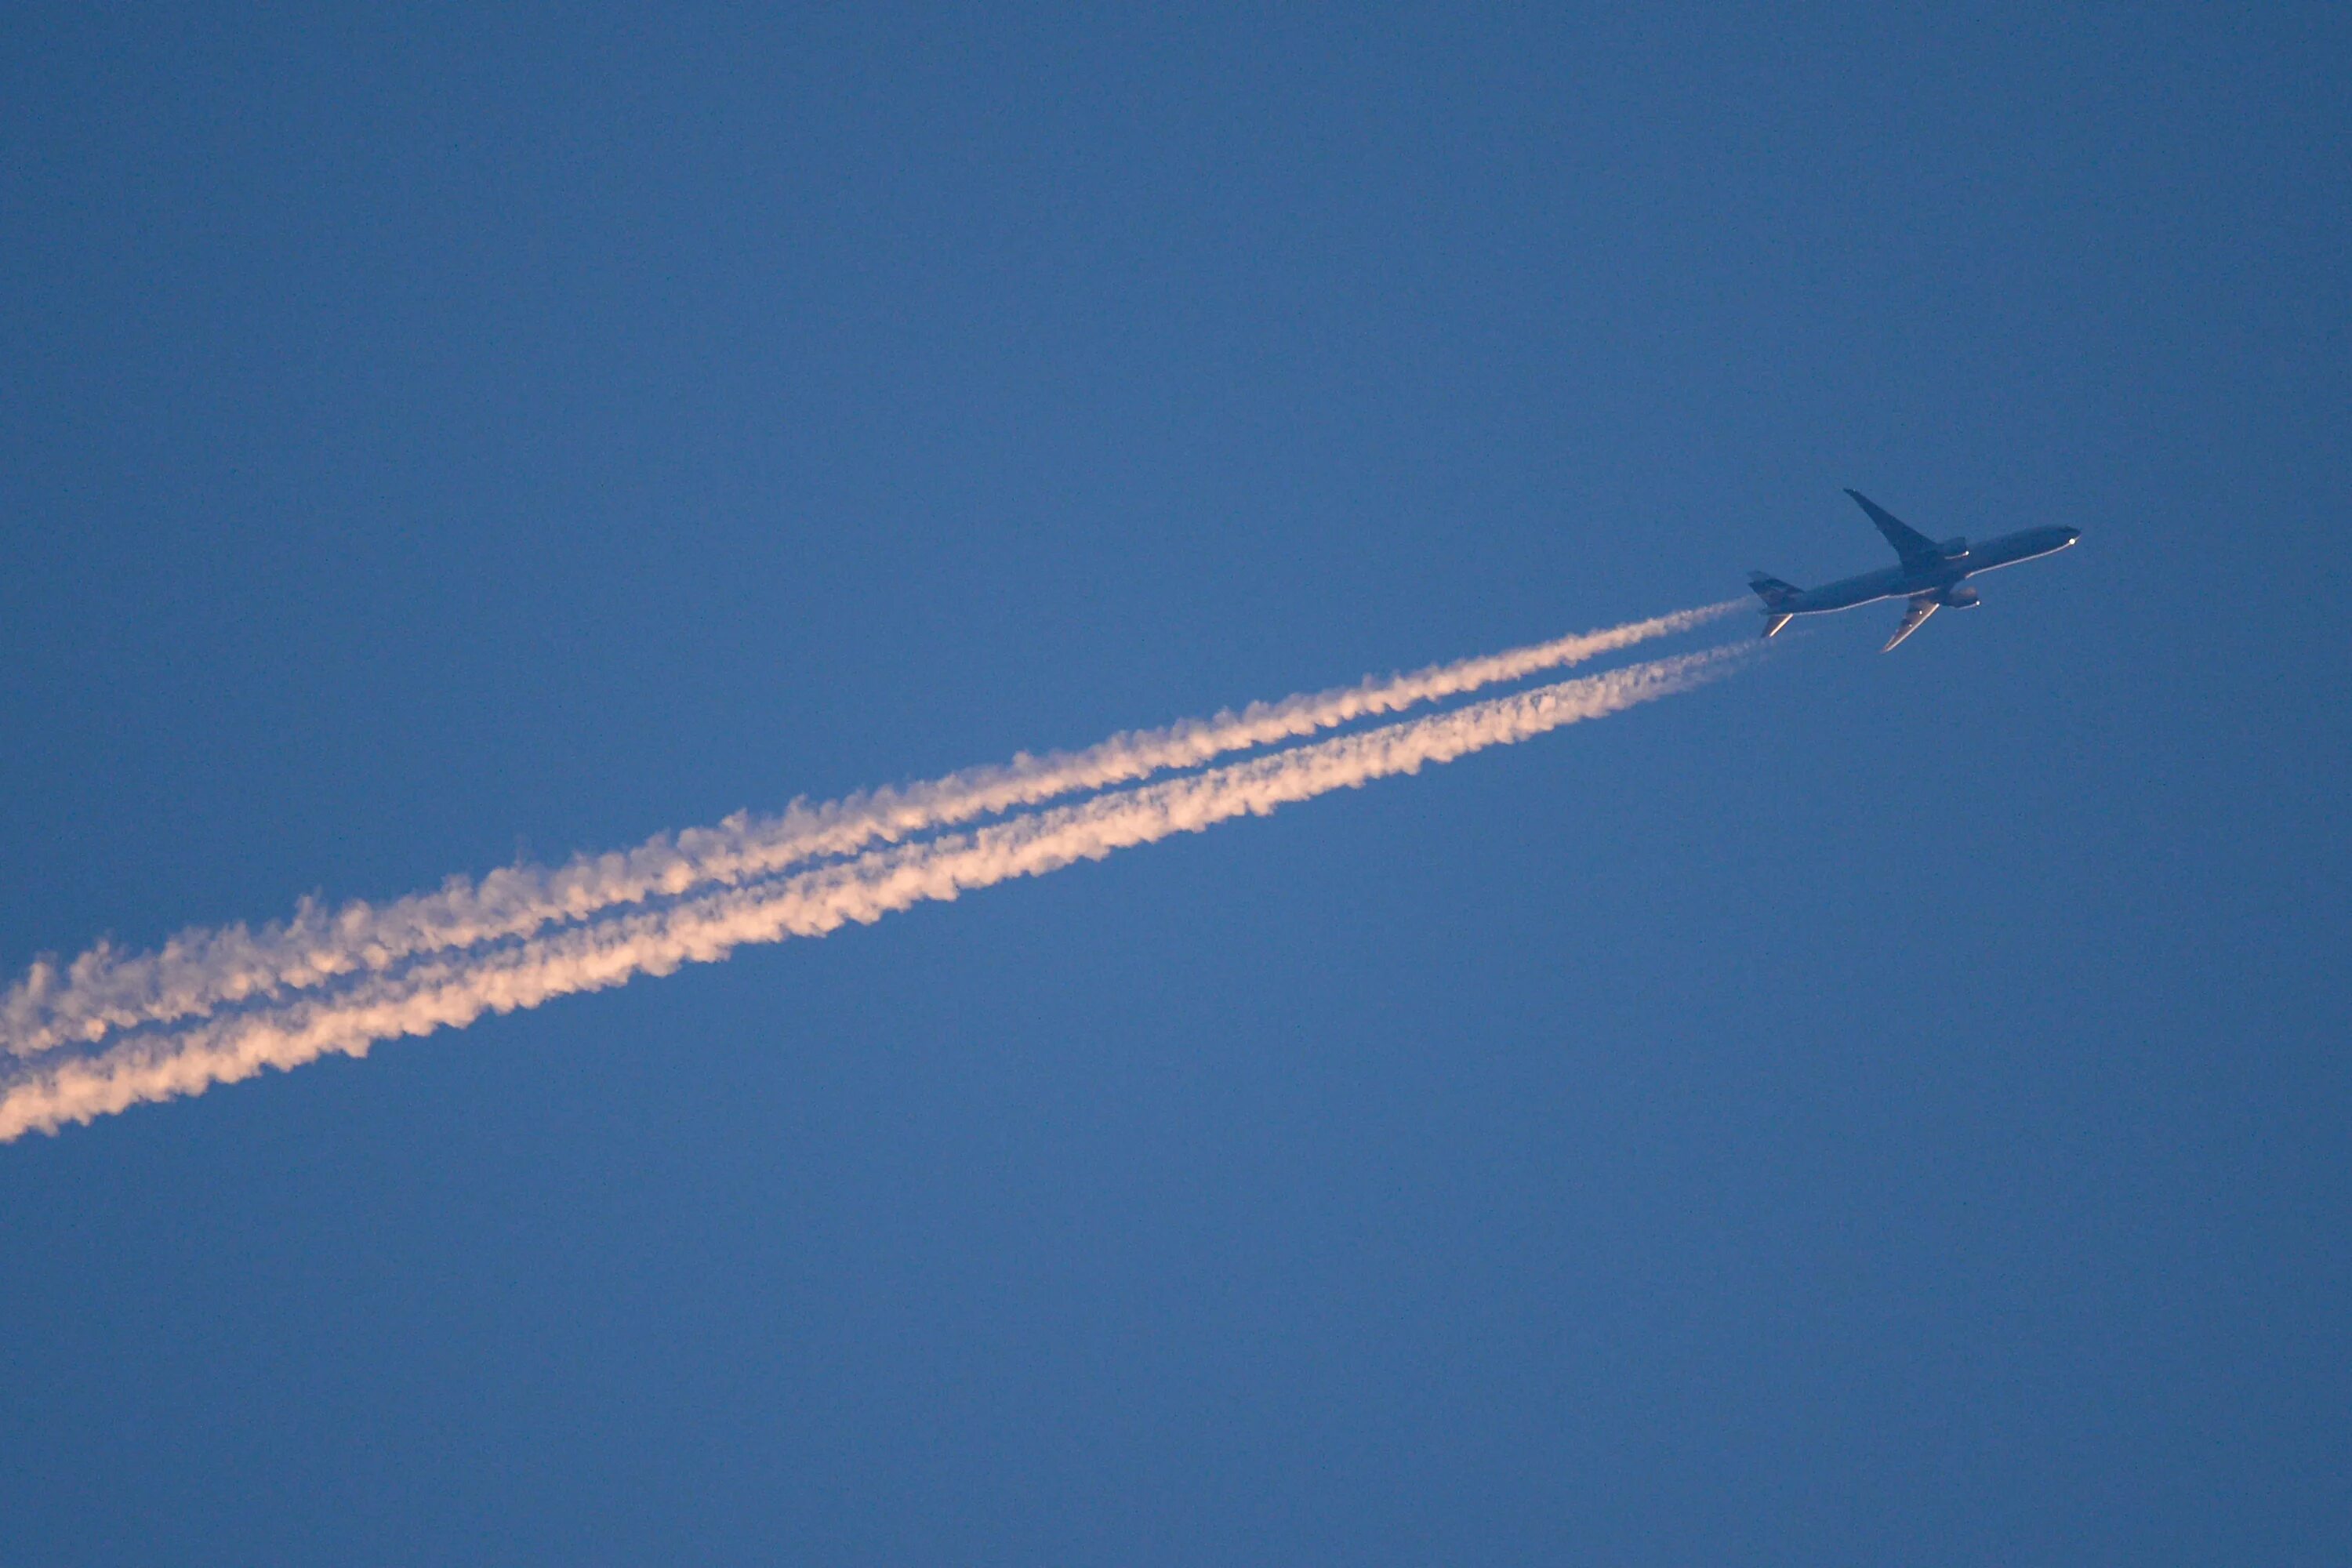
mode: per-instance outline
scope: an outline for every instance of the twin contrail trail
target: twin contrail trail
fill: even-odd
[[[622,906],[757,879],[807,861],[1093,788],[1099,788],[1574,664],[1716,619],[1737,606],[1721,604],[1585,634],[1153,730],[1124,733],[1079,752],[1031,757],[814,806],[797,804],[779,817],[732,816],[716,826],[656,837],[632,849],[575,858],[560,868],[501,868],[476,882],[455,877],[438,889],[379,906],[356,901],[331,912],[307,902],[291,921],[255,931],[240,926],[177,934],[156,954],[124,957],[101,942],[64,968],[42,962],[0,999],[0,1051],[26,1058],[67,1046],[86,1047],[122,1030],[206,1015],[221,1006],[284,995],[397,964],[416,955],[518,936]]]
[[[1717,618],[1736,606],[1713,605],[1398,677],[1118,737],[1080,752],[1034,758],[761,819],[745,816],[553,868],[513,868],[381,907],[356,903],[331,915],[310,906],[282,927],[183,933],[158,954],[125,959],[101,945],[65,968],[42,963],[0,1004],[0,1039],[20,1063],[0,1084],[0,1142],[338,1053],[362,1055],[374,1042],[433,1030],[729,955],[739,945],[823,933],[907,907],[1069,864],[1531,736],[1691,688],[1733,668],[1743,646],[1640,663],[1151,783],[1152,775],[1563,667]],[[1011,812],[1003,820],[961,832],[957,826]],[[1096,794],[1062,806],[1045,803],[1087,790]]]

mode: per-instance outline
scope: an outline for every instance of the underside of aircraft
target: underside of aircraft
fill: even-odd
[[[1913,529],[1855,490],[1847,490],[1897,553],[1900,565],[1805,590],[1760,572],[1749,573],[1749,585],[1763,602],[1764,637],[1773,637],[1799,615],[1831,612],[1887,598],[1905,597],[1908,602],[1904,617],[1881,651],[1893,650],[1942,608],[1970,608],[1980,603],[1977,590],[1964,580],[1975,574],[2049,553],[2074,543],[2080,531],[2062,526],[2036,527],[1989,540],[1972,549],[1965,536],[1936,541]]]

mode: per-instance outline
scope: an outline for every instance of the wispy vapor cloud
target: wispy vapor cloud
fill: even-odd
[[[155,953],[127,955],[102,942],[63,966],[44,960],[0,998],[0,1051],[24,1058],[67,1047],[85,1050],[122,1031],[168,1024],[394,970],[424,955],[522,937],[620,908],[753,882],[795,867],[1088,790],[1103,788],[1560,668],[1713,621],[1740,606],[1733,602],[1688,610],[1389,678],[1120,735],[1077,752],[1033,756],[816,805],[798,803],[779,816],[734,816],[715,826],[656,837],[632,849],[577,858],[558,868],[515,866],[381,905],[358,900],[331,910],[307,900],[286,923],[183,931]]]
[[[1735,645],[1573,679],[1154,783],[1114,789],[1067,805],[1031,810],[993,825],[862,852],[852,858],[683,896],[655,907],[609,910],[585,921],[457,952],[445,950],[351,977],[310,994],[268,1002],[186,1025],[131,1035],[98,1054],[53,1056],[22,1071],[0,1098],[0,1142],[249,1077],[267,1067],[290,1068],[331,1053],[362,1055],[377,1041],[466,1026],[481,1016],[726,957],[742,944],[823,935],[841,926],[1166,837],[1506,744],[1681,691],[1728,672],[1753,645]]]

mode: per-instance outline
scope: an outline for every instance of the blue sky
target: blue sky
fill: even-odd
[[[0,26],[0,963],[366,897],[1210,710],[1734,595],[1749,566],[1807,584],[1882,563],[1850,484],[1937,537],[2061,521],[2084,537],[1880,658],[1892,606],[1822,619],[1731,681],[1555,736],[881,922],[0,1147],[0,1518],[28,1563],[2326,1560],[2349,1535],[2346,733],[2348,34],[2334,10],[1754,9],[1076,12],[344,9],[329,19],[17,6]]]

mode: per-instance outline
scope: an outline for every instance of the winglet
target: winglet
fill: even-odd
[[[1885,510],[1855,489],[1844,488],[1843,492],[1855,501],[1874,521],[1892,517]]]

